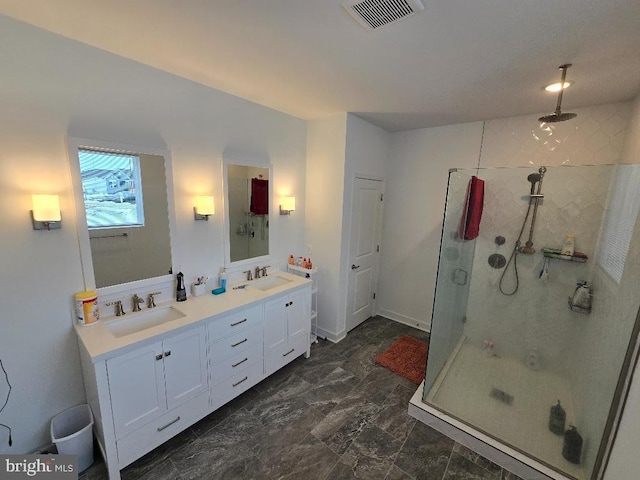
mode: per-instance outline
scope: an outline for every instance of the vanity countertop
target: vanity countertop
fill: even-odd
[[[198,297],[189,296],[186,302],[165,302],[157,305],[157,309],[171,307],[184,314],[181,318],[147,328],[130,334],[117,337],[112,334],[108,327],[109,322],[132,319],[139,313],[128,313],[123,317],[112,316],[105,318],[90,326],[75,325],[76,331],[82,345],[86,350],[94,363],[126,352],[140,346],[162,340],[167,334],[176,333],[188,327],[194,326],[198,323],[266,299],[311,283],[310,279],[280,271],[274,273],[266,278],[282,277],[288,280],[286,284],[273,287],[266,291],[262,291],[254,286],[260,280],[249,282],[240,282],[230,285],[224,294],[214,295],[210,293],[213,288],[208,288],[208,293]],[[247,284],[246,288],[234,290],[233,286]],[[154,310],[144,308],[140,314]]]

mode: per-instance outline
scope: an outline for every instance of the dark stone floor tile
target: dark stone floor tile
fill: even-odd
[[[256,457],[251,456],[238,459],[238,460],[225,463],[216,470],[209,473],[205,479],[209,480],[273,480],[265,474],[263,465],[261,463]]]
[[[316,425],[321,422],[324,416],[323,414],[300,399],[284,400],[274,399],[272,403],[263,405],[255,414],[266,426],[254,435],[247,441],[247,445],[263,463],[268,463],[270,459],[278,456],[281,452],[290,448],[307,437]]]
[[[385,478],[385,480],[413,480],[413,477],[412,477],[405,472],[404,472],[399,468],[395,465],[393,465]]]
[[[444,474],[454,445],[454,441],[420,422],[416,422],[405,442],[396,459],[395,464],[402,470],[417,479],[435,479],[440,480]]]
[[[123,472],[121,476],[122,480],[182,480],[178,470],[171,460],[167,459],[165,461],[155,465],[154,468],[141,475],[134,471]]]
[[[451,455],[449,463],[443,480],[495,480],[500,478],[500,476],[486,470],[454,451]]]
[[[502,471],[502,467],[494,463],[482,456],[478,453],[461,444],[455,443],[453,451],[457,453],[488,471],[498,478],[500,478]]]
[[[306,438],[273,456],[267,461],[263,461],[261,474],[273,479],[292,480],[297,480],[301,479],[310,480],[324,480],[339,460],[339,456],[333,452],[321,442],[309,434]]]
[[[356,376],[340,367],[339,367],[325,377],[323,381],[315,385],[301,396],[302,399],[325,414],[329,413],[360,381]]]
[[[349,396],[358,396],[367,399],[372,402],[382,406],[387,398],[399,383],[403,383],[403,378],[380,366],[376,366],[349,394]]]
[[[192,426],[191,429],[197,436],[201,436],[220,423],[225,420],[231,415],[242,408],[249,403],[259,395],[259,392],[254,387],[219,408]]]
[[[352,478],[375,479],[384,479],[393,465],[396,456],[402,447],[402,443],[374,425],[367,425],[340,459],[340,462],[350,467],[354,475]]]
[[[335,452],[341,455],[348,449],[352,442],[379,411],[380,407],[364,399],[357,397],[346,399],[337,404],[333,410],[323,419],[314,428],[311,432],[315,437],[319,439]]]
[[[398,385],[386,399],[381,409],[373,421],[379,427],[400,441],[404,441],[416,422],[416,420],[408,414],[408,404],[414,389],[410,389],[403,385]]]
[[[357,352],[352,355],[343,363],[342,368],[352,373],[361,379],[364,379],[372,370],[376,368],[375,359],[378,355],[379,345],[380,341],[378,344],[374,344],[362,346]]]
[[[380,316],[376,316],[367,320],[362,324],[358,328],[363,330],[366,335],[372,337],[379,337],[385,330],[388,327],[390,320]]]
[[[298,366],[298,367],[295,371],[296,375],[310,383],[316,385],[323,383],[326,377],[338,368],[341,368],[345,359],[338,355],[327,355],[327,358],[311,357],[303,364]]]
[[[95,456],[96,459],[93,465],[86,470],[79,476],[79,480],[108,480],[108,472],[106,466],[104,462],[100,456],[94,448]]]
[[[136,461],[121,471],[122,478],[126,480],[128,479],[133,480],[144,476],[166,460],[175,452],[187,447],[197,441],[196,435],[189,428],[169,440]]]

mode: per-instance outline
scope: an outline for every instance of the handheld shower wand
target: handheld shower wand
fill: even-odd
[[[547,169],[544,166],[539,168],[539,174],[533,174],[529,175],[528,180],[532,182],[530,198],[530,204],[532,201],[534,206],[530,228],[529,237],[524,247],[521,247],[519,251],[524,254],[532,254],[536,251],[533,247],[533,236],[537,212],[540,199],[545,197],[541,193],[541,188],[544,175]],[[532,177],[536,178],[537,186],[537,190],[534,194],[534,184]]]

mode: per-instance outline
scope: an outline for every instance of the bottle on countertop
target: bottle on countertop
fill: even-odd
[[[221,288],[226,290],[227,281],[227,277],[226,270],[223,266],[223,268],[221,268],[219,278],[220,282],[220,286]]]
[[[292,254],[291,253],[288,260],[288,264],[293,265],[295,265],[295,260]]]
[[[187,299],[186,289],[184,281],[184,276],[182,272],[177,273],[177,283],[176,300],[179,302],[186,301]]]

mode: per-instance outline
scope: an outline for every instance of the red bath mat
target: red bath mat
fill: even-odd
[[[409,336],[402,336],[387,349],[375,359],[375,363],[380,365],[407,379],[416,384],[420,384],[424,380],[428,348],[427,344]]]

